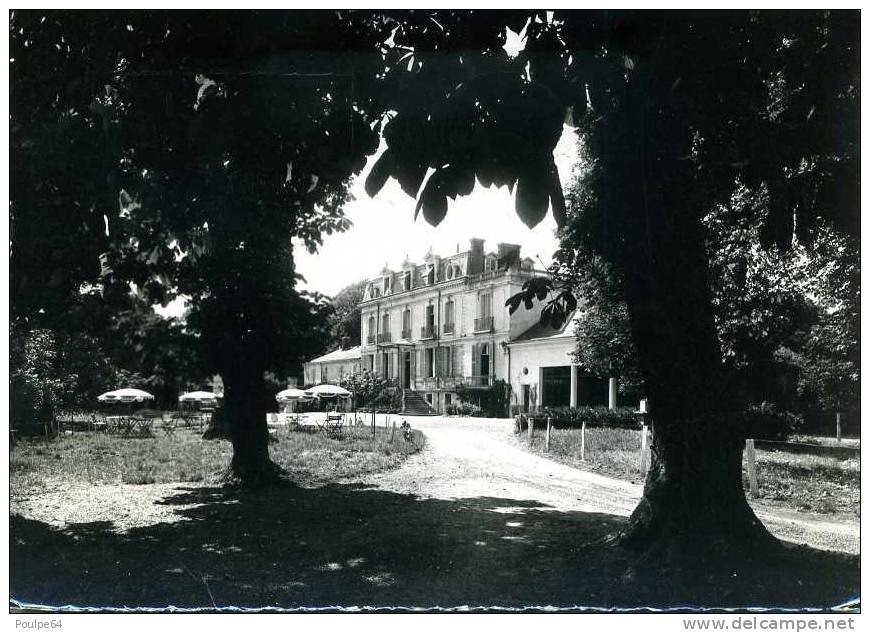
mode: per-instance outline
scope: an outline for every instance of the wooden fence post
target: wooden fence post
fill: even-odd
[[[646,461],[647,451],[647,431],[648,427],[644,423],[641,430],[641,445],[640,464],[640,468],[642,474],[646,472],[647,459]]]
[[[759,497],[758,488],[755,453],[755,446],[754,439],[746,439],[746,446],[747,469],[751,496],[755,498]]]
[[[547,417],[546,441],[545,444],[545,451],[549,452],[550,444],[551,421],[551,417]]]
[[[530,417],[528,420],[528,444],[531,446],[533,438],[534,426],[534,418]]]
[[[585,445],[586,425],[586,421],[583,419],[581,427],[581,440],[580,457],[581,461],[585,461]]]
[[[394,419],[392,425],[392,430],[390,436],[390,440],[391,444],[393,442],[396,428],[396,423]]]
[[[376,434],[376,415],[374,407],[372,410],[372,422],[371,429],[372,437],[374,438]]]
[[[838,411],[836,414],[836,437],[838,442],[841,442],[842,437],[841,430],[841,413]]]

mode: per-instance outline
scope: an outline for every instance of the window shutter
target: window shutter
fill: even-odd
[[[480,367],[479,350],[479,345],[475,343],[472,346],[472,376],[478,376]]]
[[[452,373],[453,376],[461,376],[462,372],[461,367],[461,346],[455,346],[452,350],[453,354],[453,358]]]

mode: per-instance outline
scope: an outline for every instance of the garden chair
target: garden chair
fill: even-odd
[[[163,420],[160,426],[165,438],[174,437],[178,418],[174,417],[170,417],[170,418]]]
[[[327,437],[337,438],[341,438],[344,416],[339,413],[328,413],[324,427]]]
[[[152,436],[152,432],[154,420],[154,418],[150,417],[140,417],[135,420],[135,429],[137,430],[140,437],[148,437]]]

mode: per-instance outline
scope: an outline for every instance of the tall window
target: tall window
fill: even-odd
[[[425,351],[425,373],[426,377],[435,377],[435,348],[427,348]]]
[[[368,326],[367,331],[370,338],[376,336],[376,325],[374,316],[370,316],[368,320]]]
[[[382,327],[381,331],[384,335],[388,335],[390,332],[390,317],[389,313],[384,313],[381,318],[382,322]]]
[[[407,291],[411,290],[411,271],[405,271],[403,277],[403,290]]]
[[[452,327],[454,323],[454,303],[452,299],[447,301],[445,305],[444,313],[444,317],[445,325],[451,329],[448,331],[452,331]]]
[[[480,358],[480,376],[489,376],[490,372],[490,360],[489,345],[484,343],[481,347]]]
[[[491,294],[488,292],[479,294],[478,310],[480,318],[487,318],[492,316],[491,302],[492,300]]]
[[[411,322],[411,312],[409,308],[403,311],[402,319],[402,323],[403,337],[410,338]]]
[[[435,282],[435,270],[434,266],[430,266],[426,276],[426,283],[429,285],[433,285]]]
[[[448,377],[453,375],[453,359],[452,348],[448,347],[438,347],[436,353],[436,361],[437,375],[444,377]]]

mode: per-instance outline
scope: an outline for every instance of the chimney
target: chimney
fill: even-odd
[[[477,238],[470,238],[470,250],[468,262],[468,269],[467,274],[471,275],[483,272],[484,268],[484,240]]]
[[[342,350],[350,349],[351,345],[351,340],[349,336],[342,336],[340,346]]]
[[[497,250],[498,262],[499,268],[516,268],[520,262],[520,245],[505,243],[498,243]]]

